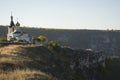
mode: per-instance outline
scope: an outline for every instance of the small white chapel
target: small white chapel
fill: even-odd
[[[11,14],[11,19],[10,26],[8,26],[7,40],[8,41],[20,41],[24,42],[31,43],[31,40],[29,34],[26,33],[22,31],[21,27],[20,29],[20,24],[17,20],[17,22],[18,23],[14,24],[13,17]]]

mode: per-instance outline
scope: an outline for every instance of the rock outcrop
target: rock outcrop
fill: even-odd
[[[104,71],[105,65],[105,57],[102,52],[96,52],[89,49],[85,50],[78,49],[76,50],[64,47],[62,48],[59,46],[55,46],[54,48],[50,48],[48,49],[47,47],[36,45],[11,45],[7,46],[0,48],[0,69],[1,71],[6,73],[12,71],[13,71],[16,69],[24,70],[25,69],[34,70],[39,72],[40,71],[45,75],[42,80],[47,80],[45,79],[52,80],[103,80],[103,76],[101,71]],[[33,74],[32,80],[33,79],[40,79],[40,77],[38,77],[38,78],[34,76],[36,74]],[[30,76],[28,76],[24,79],[28,79],[30,80]],[[4,67],[4,71],[3,69]],[[26,73],[25,75],[27,75]]]

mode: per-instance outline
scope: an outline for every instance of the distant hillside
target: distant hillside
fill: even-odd
[[[90,49],[96,50],[98,51],[102,51],[106,53],[106,55],[120,55],[120,36],[119,38],[120,34],[120,31],[118,30],[109,30],[111,31],[107,30],[68,30],[52,29],[46,29],[36,28],[32,28],[22,27],[22,30],[28,33],[32,36],[41,35],[45,35],[50,40],[48,41],[53,40],[54,40],[58,41],[61,45],[66,46],[73,48]],[[6,36],[7,31],[7,27],[3,26],[0,26],[0,36]]]

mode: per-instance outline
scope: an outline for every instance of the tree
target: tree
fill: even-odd
[[[49,46],[53,47],[58,46],[58,42],[56,41],[50,41]]]
[[[46,36],[42,35],[41,35],[37,37],[37,40],[43,42],[48,42],[48,40]]]
[[[48,47],[50,50],[59,52],[61,48],[58,43],[57,41],[50,41],[48,45]]]
[[[46,36],[42,35],[38,36],[32,36],[33,43],[37,42],[35,41],[40,42],[48,42],[48,40]]]

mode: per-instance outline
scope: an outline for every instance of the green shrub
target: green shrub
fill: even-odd
[[[0,37],[0,42],[8,41],[7,40],[7,38],[5,37]]]
[[[61,47],[60,46],[57,41],[50,41],[48,44],[48,49],[52,50],[53,51],[59,52]]]
[[[48,40],[46,36],[42,35],[41,35],[37,37],[37,40],[43,42],[48,42]]]
[[[39,42],[48,42],[48,40],[46,36],[42,35],[38,36],[32,36],[33,41],[35,41],[35,40]]]

